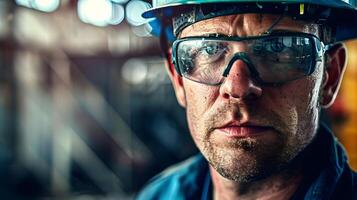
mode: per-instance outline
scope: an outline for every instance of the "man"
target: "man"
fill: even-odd
[[[357,199],[357,174],[350,169],[343,149],[326,126],[320,122],[320,110],[332,104],[338,91],[345,68],[347,51],[341,41],[357,37],[357,11],[349,5],[338,0],[313,1],[244,1],[240,0],[222,1],[216,0],[206,1],[202,0],[182,1],[154,1],[155,8],[144,13],[144,17],[157,17],[155,22],[161,26],[159,31],[164,52],[167,58],[168,70],[179,104],[186,109],[188,124],[193,139],[201,154],[165,171],[153,179],[137,197],[140,199]]]

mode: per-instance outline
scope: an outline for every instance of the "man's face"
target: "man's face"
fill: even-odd
[[[238,59],[233,65],[228,75],[220,86],[212,86],[199,83],[183,78],[182,83],[185,99],[183,104],[186,108],[189,127],[193,138],[200,151],[210,163],[222,176],[235,181],[244,182],[255,180],[266,176],[287,166],[297,154],[311,142],[318,126],[319,110],[319,98],[323,77],[323,63],[318,63],[313,74],[300,79],[273,86],[265,86],[258,83],[252,78],[246,64]],[[269,15],[246,14],[218,17],[198,22],[186,28],[181,32],[180,37],[199,36],[215,33],[241,37],[258,35],[266,31],[279,16]],[[281,20],[274,28],[275,29],[298,32],[304,32],[318,35],[318,31],[313,26],[298,22],[286,17]]]

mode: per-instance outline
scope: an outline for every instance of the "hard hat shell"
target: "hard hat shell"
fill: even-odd
[[[350,39],[357,38],[357,10],[351,5],[341,0],[153,0],[153,7],[142,14],[143,18],[155,18],[150,23],[153,29],[152,34],[158,36],[164,33],[169,40],[174,40],[175,37],[172,33],[172,28],[170,24],[163,24],[163,21],[170,21],[175,14],[180,14],[181,10],[190,7],[201,5],[209,5],[218,4],[222,5],[227,4],[227,6],[234,4],[234,5],[253,4],[267,4],[283,6],[302,5],[319,7],[327,9],[328,13],[324,13],[324,23],[328,24],[335,28],[335,38],[334,42],[338,42]],[[259,12],[255,10],[251,12]]]
[[[282,0],[284,1],[278,0],[153,0],[152,4],[153,8],[148,10],[143,13],[143,17],[148,18],[157,17],[158,14],[162,11],[166,9],[173,8],[177,8],[181,6],[200,4],[215,3],[260,3],[293,4],[312,4],[324,6],[333,8],[344,9],[355,9],[351,5],[341,0]]]

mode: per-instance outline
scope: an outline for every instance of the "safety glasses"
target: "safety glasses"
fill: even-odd
[[[173,62],[177,72],[182,76],[193,81],[210,85],[220,85],[228,75],[231,68],[237,60],[243,60],[249,69],[250,76],[262,84],[279,84],[298,79],[313,73],[318,62],[322,62],[325,49],[324,44],[315,36],[310,34],[302,33],[285,32],[267,35],[241,38],[242,37],[189,37],[176,40],[173,44],[172,53],[173,51]]]

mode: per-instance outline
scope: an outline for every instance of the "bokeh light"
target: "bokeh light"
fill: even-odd
[[[56,10],[59,6],[60,4],[60,0],[18,0],[14,1],[19,5],[22,6],[38,10],[44,12],[52,12]]]
[[[110,0],[115,3],[122,4],[126,3],[128,0]]]
[[[120,24],[124,19],[125,18],[125,14],[124,7],[122,5],[118,4],[113,4],[113,9],[112,9],[113,11],[112,16],[109,22],[109,24],[114,25]]]
[[[144,11],[148,10],[151,6],[149,3],[139,0],[133,0],[129,2],[126,7],[126,19],[128,22],[130,24],[134,26],[139,26],[144,24],[147,23],[148,20],[144,18],[141,16]]]
[[[32,6],[33,4],[33,8],[44,12],[52,12],[58,8],[60,4],[60,0],[34,0]]]
[[[132,26],[131,29],[133,33],[137,36],[142,37],[147,37],[152,36],[151,34],[152,28],[149,24],[145,23],[145,24],[138,26]]]
[[[148,72],[148,67],[146,63],[142,60],[133,58],[134,59],[130,59],[123,65],[122,70],[122,76],[123,78],[127,83],[135,85],[143,83],[146,79]]]
[[[32,8],[31,4],[32,2],[32,0],[17,0],[15,1],[17,5],[23,6],[27,7]]]
[[[78,3],[78,15],[81,20],[86,23],[92,24],[96,26],[105,26],[109,24],[112,18],[113,11],[112,4],[109,0],[79,0]]]

